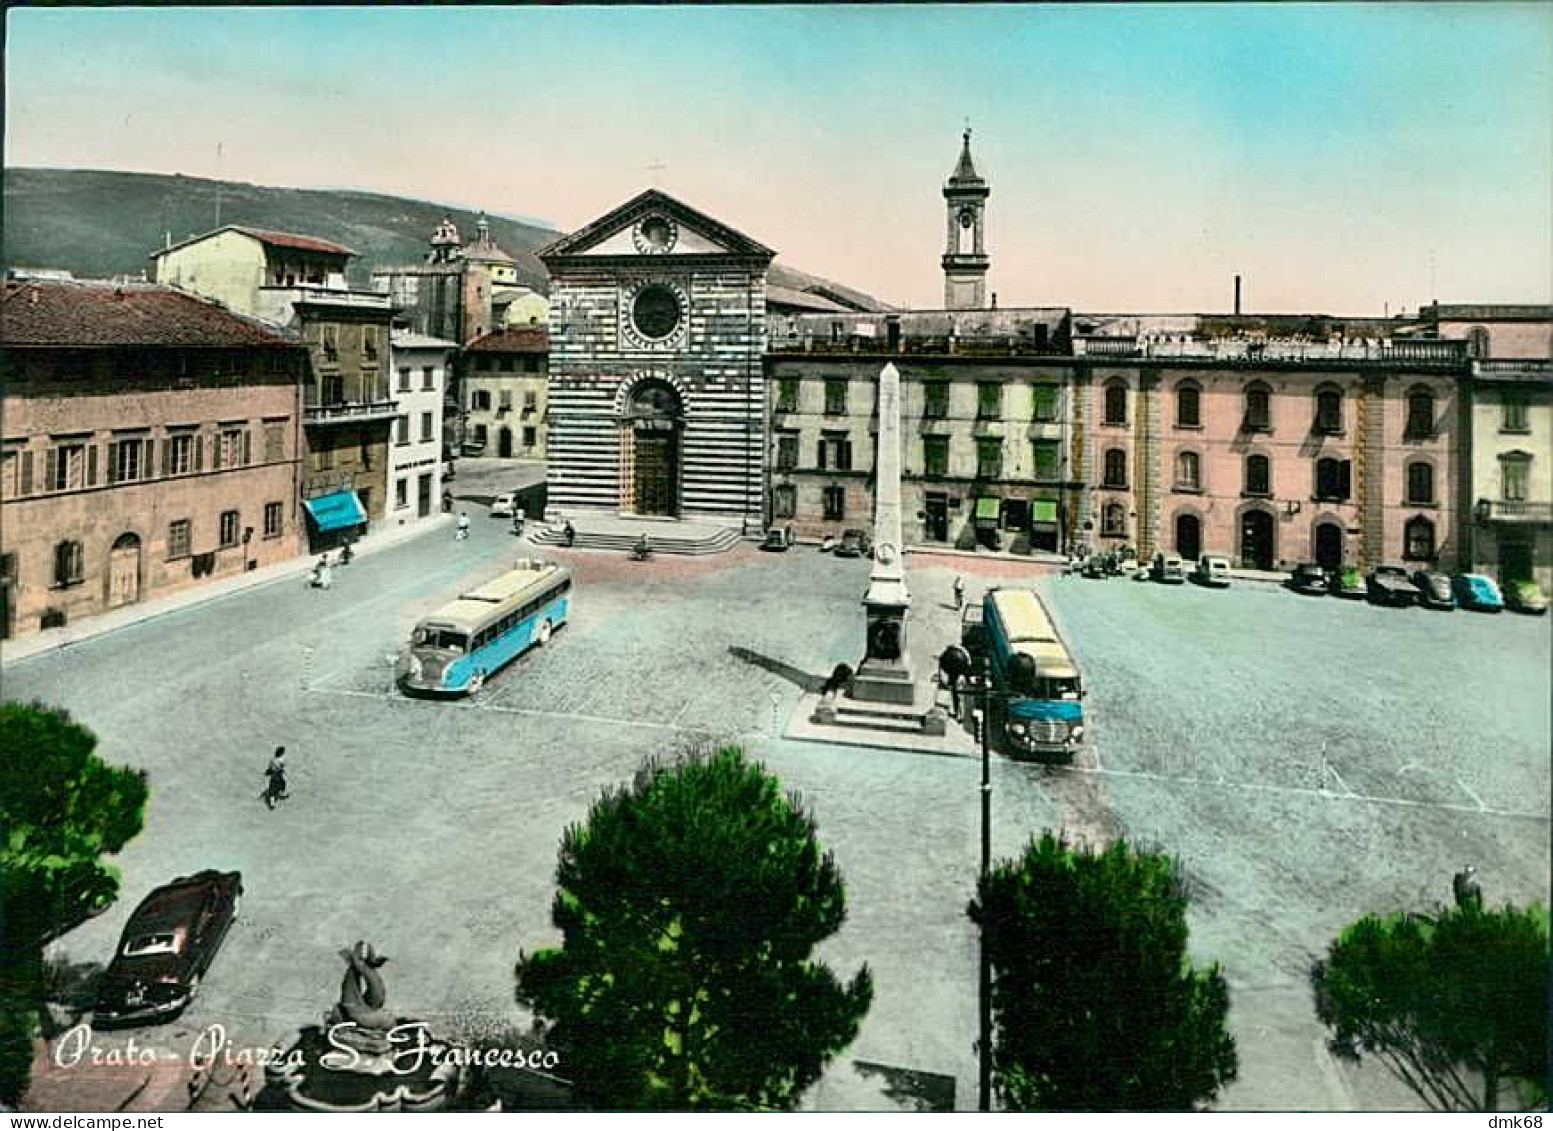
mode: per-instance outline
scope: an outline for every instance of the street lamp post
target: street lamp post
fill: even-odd
[[[981,772],[980,796],[981,802],[980,908],[979,983],[979,1111],[991,1111],[991,1041],[992,1037],[991,1008],[991,966],[987,942],[987,916],[986,895],[991,862],[991,802],[990,757],[991,693],[987,659],[983,655],[979,660],[979,677],[981,685],[981,718],[980,722]]]

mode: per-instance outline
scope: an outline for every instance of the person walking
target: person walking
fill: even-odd
[[[566,547],[572,547],[574,543],[576,535],[575,529],[571,521],[567,520],[563,529],[563,542]]]
[[[972,671],[972,658],[965,648],[957,644],[951,644],[942,653],[938,662],[942,680],[949,688],[951,695],[953,715],[958,720],[961,715],[961,686]]]
[[[286,775],[285,746],[277,746],[265,771],[266,785],[262,798],[268,808],[274,810],[278,801],[290,797]]]
[[[455,538],[456,541],[468,540],[470,523],[467,512],[461,511],[457,520],[457,528]]]
[[[954,581],[953,588],[954,604],[957,611],[963,608],[965,593],[965,584],[962,576],[957,576]]]

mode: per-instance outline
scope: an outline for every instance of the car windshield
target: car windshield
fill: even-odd
[[[135,957],[159,954],[169,954],[177,952],[177,932],[166,932],[138,936],[126,941],[122,952],[125,957]]]

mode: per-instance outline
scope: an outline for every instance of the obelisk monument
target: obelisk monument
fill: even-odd
[[[879,375],[875,483],[875,516],[873,538],[873,566],[863,603],[866,611],[866,653],[851,687],[852,699],[911,705],[914,701],[914,685],[907,653],[906,621],[911,599],[905,578],[902,533],[901,476],[902,450],[902,412],[900,375],[894,364],[886,364]]]

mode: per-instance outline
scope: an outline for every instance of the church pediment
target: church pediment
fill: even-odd
[[[709,256],[754,257],[769,261],[776,253],[745,235],[657,190],[648,190],[587,226],[544,247],[537,254],[542,261],[565,258]]]

